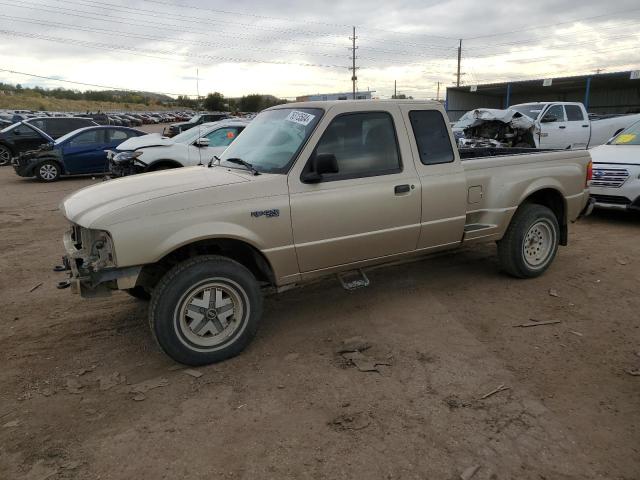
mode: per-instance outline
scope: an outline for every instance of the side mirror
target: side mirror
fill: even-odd
[[[302,181],[305,183],[317,183],[321,181],[324,174],[333,173],[338,173],[339,171],[337,160],[334,154],[315,154],[311,159],[308,170],[302,174]]]
[[[541,123],[551,123],[556,122],[558,121],[558,117],[552,114],[547,114],[541,119]]]
[[[208,147],[210,143],[208,138],[203,137],[198,139],[197,139],[194,144],[196,147],[205,148],[203,147]]]

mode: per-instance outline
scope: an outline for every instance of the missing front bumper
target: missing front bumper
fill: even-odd
[[[79,294],[84,298],[91,298],[109,296],[113,290],[123,290],[130,289],[135,287],[142,268],[141,266],[128,267],[122,268],[109,268],[95,272],[88,272],[84,274],[80,272],[72,258],[65,256],[63,259],[64,266],[69,273],[69,282],[72,293]]]

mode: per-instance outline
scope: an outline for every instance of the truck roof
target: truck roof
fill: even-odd
[[[387,100],[342,100],[320,101],[298,102],[282,104],[269,108],[271,110],[285,108],[314,108],[327,109],[337,105],[354,104],[360,105],[364,103],[371,105],[373,109],[377,106],[387,106],[395,104],[399,105],[403,104],[408,105],[415,105],[442,106],[441,102],[426,100],[411,100],[389,99]]]

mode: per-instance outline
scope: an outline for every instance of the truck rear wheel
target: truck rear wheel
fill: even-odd
[[[532,278],[540,275],[547,269],[554,259],[558,249],[560,232],[558,221],[553,212],[547,207],[536,204],[526,204],[519,207],[512,220],[504,236],[498,243],[498,254],[502,269],[507,273],[518,278]]]
[[[165,274],[152,293],[149,316],[151,330],[162,349],[173,359],[184,364],[197,366],[218,362],[239,354],[250,342],[255,335],[262,312],[262,297],[257,281],[251,272],[239,263],[221,256],[200,256],[188,260],[176,266]]]

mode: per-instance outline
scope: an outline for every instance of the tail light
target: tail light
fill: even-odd
[[[589,182],[592,180],[593,176],[593,165],[592,161],[589,161],[589,162],[586,169],[586,173],[585,188],[589,186]]]

